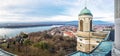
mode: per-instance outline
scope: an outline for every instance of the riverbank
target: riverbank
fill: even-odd
[[[75,38],[65,37],[63,35],[59,35],[61,32],[62,28],[65,28],[64,30],[72,27],[63,27],[59,28],[61,27],[56,27],[54,28],[53,28],[49,30],[35,32],[29,33],[28,34],[21,32],[23,33],[21,33],[17,36],[13,38],[8,39],[7,42],[1,45],[0,45],[2,49],[6,50],[7,51],[18,55],[19,56],[42,56],[40,55],[45,56],[63,56],[69,53],[76,51],[76,40]],[[54,31],[56,33],[55,35],[51,35],[51,33],[49,33]]]

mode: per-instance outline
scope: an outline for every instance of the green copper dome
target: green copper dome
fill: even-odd
[[[89,9],[88,10],[86,6],[80,13],[79,16],[84,15],[88,15],[93,16]]]

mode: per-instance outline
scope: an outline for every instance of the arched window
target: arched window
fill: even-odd
[[[80,20],[80,31],[83,31],[83,20]]]
[[[92,20],[90,20],[90,31],[92,31]]]

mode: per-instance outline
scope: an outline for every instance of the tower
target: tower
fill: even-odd
[[[88,31],[92,31],[92,22],[93,16],[89,9],[88,10],[86,6],[80,13],[78,16],[78,21],[79,19],[78,26],[78,31],[85,31],[83,32]]]
[[[78,30],[76,34],[77,38],[77,47],[76,47],[78,51],[87,52],[88,53],[92,50],[94,49],[91,47],[92,45],[93,44],[89,42],[93,39],[90,40],[90,35],[92,35],[92,31],[91,33],[92,29],[92,22],[93,16],[90,10],[89,9],[88,10],[86,6],[85,8],[81,10],[80,14],[78,16]]]
[[[119,44],[120,40],[120,0],[113,0],[115,1],[114,5],[115,3],[115,39],[113,48],[112,52],[112,56],[120,56],[120,42]]]

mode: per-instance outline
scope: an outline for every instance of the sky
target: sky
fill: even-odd
[[[89,10],[90,10],[93,15],[93,20],[98,20],[110,22],[114,22],[114,0],[0,0],[0,22],[44,22],[48,21],[46,22],[55,21],[77,21],[78,19],[78,15],[82,9],[83,9],[86,5]]]

